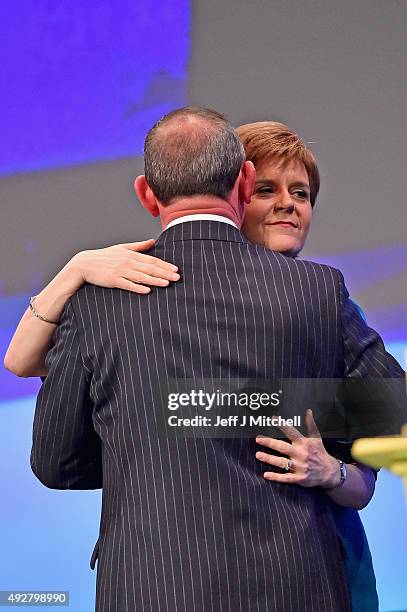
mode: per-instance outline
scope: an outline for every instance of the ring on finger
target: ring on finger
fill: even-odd
[[[285,466],[282,467],[288,472],[292,470],[291,469],[293,465],[293,459],[291,458],[287,458],[287,462]]]

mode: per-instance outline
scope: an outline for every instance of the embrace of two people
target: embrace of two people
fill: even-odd
[[[319,188],[319,171],[313,154],[295,133],[281,123],[268,121],[244,125],[235,130],[218,111],[189,106],[169,113],[150,130],[145,141],[145,174],[135,180],[136,195],[149,213],[160,218],[163,229],[159,239],[78,253],[33,301],[21,321],[4,360],[8,368],[21,376],[43,376],[35,413],[31,467],[42,483],[54,489],[103,489],[100,535],[90,562],[97,565],[96,612],[172,611],[189,612],[266,610],[280,612],[378,610],[374,573],[366,537],[357,511],[368,504],[375,489],[376,471],[353,460],[346,445],[331,448],[320,434],[309,405],[303,407],[308,436],[289,426],[283,430],[284,438],[160,438],[154,397],[163,380],[194,379],[404,378],[404,371],[386,350],[379,335],[367,325],[357,305],[351,302],[340,271],[297,258],[306,241]]]

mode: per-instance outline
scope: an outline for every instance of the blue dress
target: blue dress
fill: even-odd
[[[351,508],[342,507],[332,501],[332,510],[336,525],[337,533],[340,542],[344,553],[346,574],[348,579],[349,589],[351,596],[352,612],[376,612],[379,610],[378,605],[378,598],[376,588],[376,582],[371,555],[364,528],[359,515],[358,511]]]

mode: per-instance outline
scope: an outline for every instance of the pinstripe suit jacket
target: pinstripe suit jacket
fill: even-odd
[[[121,290],[85,285],[69,300],[56,333],[55,344],[46,358],[49,373],[39,393],[35,415],[31,463],[33,471],[47,487],[67,489],[103,488],[99,544],[96,607],[99,612],[176,612],[319,611],[345,611],[350,608],[342,555],[326,495],[318,487],[310,489],[268,482],[261,476],[265,468],[255,459],[256,443],[248,439],[159,439],[153,394],[161,378],[209,377],[222,378],[327,377],[364,375],[403,376],[400,367],[385,351],[378,335],[368,328],[347,295],[340,272],[325,266],[291,259],[249,243],[235,227],[215,221],[193,221],[171,227],[160,236],[152,253],[178,265],[184,278],[165,290],[154,290],[147,297]]]

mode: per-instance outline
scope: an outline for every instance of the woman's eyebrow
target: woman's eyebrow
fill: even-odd
[[[294,186],[297,187],[303,188],[309,190],[310,188],[309,184],[300,181],[298,182],[294,182],[289,186],[294,187]]]
[[[291,189],[293,187],[297,187],[305,189],[309,191],[310,189],[310,185],[301,181],[293,181],[290,185]],[[274,181],[270,179],[259,179],[255,181],[256,186],[274,185]]]
[[[272,185],[275,183],[270,179],[259,179],[255,181],[256,186],[257,185]]]

